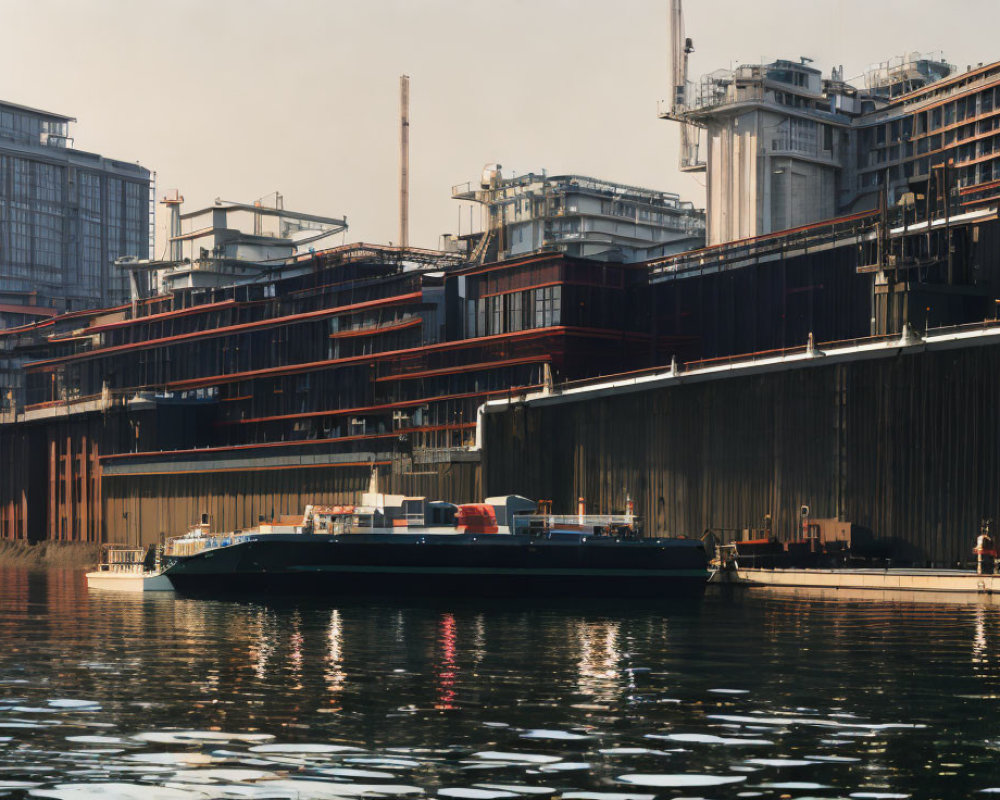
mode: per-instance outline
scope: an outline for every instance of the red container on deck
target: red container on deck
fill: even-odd
[[[464,504],[458,506],[455,519],[458,530],[474,534],[492,534],[499,533],[494,508],[487,504]]]

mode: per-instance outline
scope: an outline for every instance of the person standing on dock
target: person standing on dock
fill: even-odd
[[[977,570],[978,574],[989,574],[995,572],[997,563],[995,546],[990,531],[991,523],[991,519],[984,519],[981,523],[980,533],[977,539],[974,552],[977,556]]]

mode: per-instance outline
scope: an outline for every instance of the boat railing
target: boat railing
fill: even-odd
[[[330,518],[323,527],[316,529],[314,532],[331,535],[339,535],[348,534],[354,531],[356,526],[354,515],[342,515]],[[371,524],[366,527],[371,527]]]
[[[168,556],[191,556],[205,551],[227,547],[245,542],[251,537],[247,534],[230,533],[215,535],[193,537],[189,536],[175,537],[167,540],[163,553]]]
[[[572,514],[564,515],[542,514],[519,514],[514,517],[511,527],[511,533],[528,532],[536,536],[552,530],[576,531],[620,535],[631,537],[639,535],[639,520],[635,515],[623,514]]]
[[[622,526],[634,524],[636,517],[627,515],[601,514],[570,514],[566,515],[537,515],[528,518],[547,520],[551,526],[561,525],[596,526],[604,527],[611,526]]]
[[[114,543],[102,545],[98,571],[102,572],[127,573],[140,572],[144,571],[146,552],[144,548]]]

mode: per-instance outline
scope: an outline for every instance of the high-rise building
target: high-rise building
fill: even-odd
[[[151,172],[137,164],[122,162],[72,148],[69,126],[74,118],[0,101],[0,329],[69,311],[112,305],[128,300],[128,277],[112,265],[116,258],[129,255],[144,258],[149,257]]]

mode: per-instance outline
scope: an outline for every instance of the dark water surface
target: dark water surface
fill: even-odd
[[[229,602],[88,592],[81,573],[2,570],[0,582],[0,796],[78,798],[333,798],[418,796],[488,800],[559,797],[571,800],[767,797],[946,798],[1000,796],[1000,612],[995,606],[825,601],[778,594],[710,595],[700,602],[651,603],[289,600],[278,602]]]

